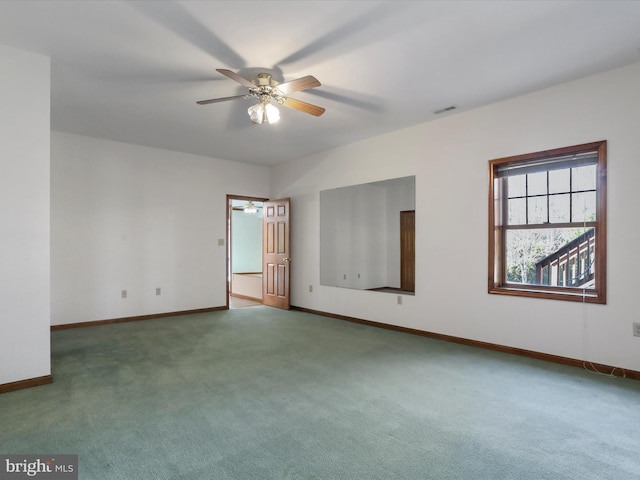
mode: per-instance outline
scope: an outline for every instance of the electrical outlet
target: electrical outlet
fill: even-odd
[[[343,279],[346,280],[347,279],[347,275],[345,274],[343,274]]]
[[[127,290],[122,290],[121,293],[121,297],[124,299],[128,298],[127,297]]]
[[[218,246],[224,246],[225,244],[225,239],[218,239]]]
[[[633,325],[633,335],[639,337],[640,337],[640,322],[634,322]]]
[[[312,293],[313,291],[313,285],[309,285],[309,292]]]
[[[162,288],[158,287],[156,289],[156,296],[162,295],[161,294],[161,289]]]
[[[397,303],[398,305],[402,305],[402,297],[403,296],[399,295],[397,297]]]

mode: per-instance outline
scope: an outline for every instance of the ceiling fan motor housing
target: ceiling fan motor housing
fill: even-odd
[[[278,84],[279,83],[272,79],[272,75],[268,73],[261,73],[257,75],[257,79],[253,82],[255,83],[259,86],[270,86],[272,87],[278,85]]]

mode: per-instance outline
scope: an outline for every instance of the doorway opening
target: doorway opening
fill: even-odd
[[[266,198],[231,195],[227,195],[227,290],[226,295],[228,308],[241,308],[262,305],[263,301],[263,279],[263,208]]]

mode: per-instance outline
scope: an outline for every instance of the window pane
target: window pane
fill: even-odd
[[[526,223],[526,201],[523,197],[523,199],[512,199],[508,201],[508,225],[522,225]]]
[[[528,188],[527,195],[539,195],[547,193],[547,171],[527,175]]]
[[[565,169],[563,170],[555,170],[549,171],[549,193],[566,193],[570,192],[570,169]]]
[[[596,190],[596,165],[590,165],[588,166],[580,167],[572,169],[572,191],[592,190]]]
[[[562,195],[554,195],[549,197],[549,223],[565,223],[570,222],[570,194],[564,194]]]
[[[558,229],[548,228],[544,229],[518,230],[514,229],[506,231],[506,260],[507,282],[519,284],[558,286],[593,289],[594,285],[593,271],[595,232],[595,228],[583,229],[574,229],[568,228]]]
[[[509,198],[518,197],[524,197],[526,194],[526,175],[519,175],[517,176],[512,176],[508,177],[508,194]]]
[[[547,222],[547,196],[541,197],[533,197],[528,199],[528,224],[538,224]]]
[[[572,222],[595,221],[596,219],[596,192],[587,192],[585,193],[580,193],[572,194]]]

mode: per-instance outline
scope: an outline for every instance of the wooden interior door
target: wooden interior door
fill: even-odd
[[[263,304],[284,309],[290,309],[290,289],[289,285],[290,277],[290,198],[264,202],[263,215]]]
[[[400,231],[401,261],[401,290],[415,292],[415,210],[411,211],[400,211]]]

